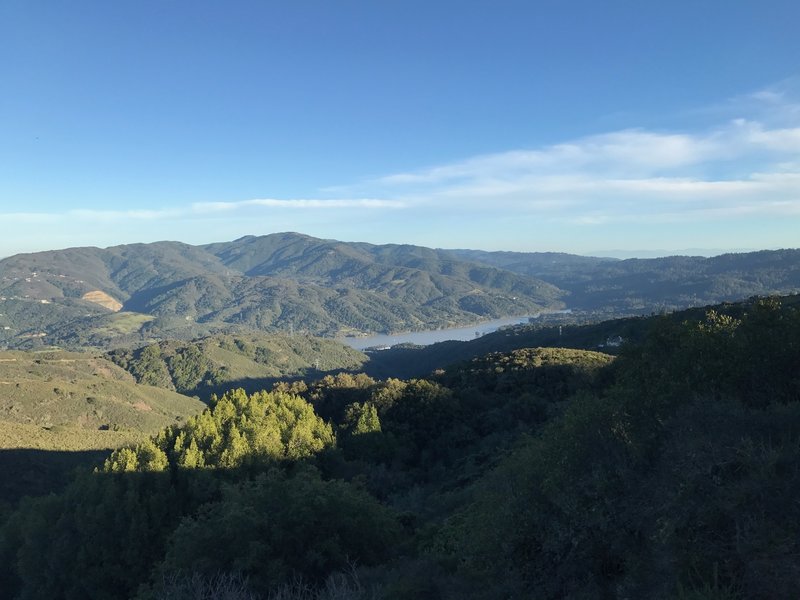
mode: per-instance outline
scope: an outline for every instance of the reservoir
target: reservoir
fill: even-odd
[[[408,343],[420,345],[428,345],[439,342],[451,340],[467,341],[495,331],[504,326],[527,323],[530,317],[539,315],[529,315],[531,316],[509,317],[496,319],[475,324],[470,326],[435,330],[429,330],[388,335],[384,334],[361,337],[348,337],[340,338],[337,340],[357,350],[375,347],[385,347],[403,343]]]

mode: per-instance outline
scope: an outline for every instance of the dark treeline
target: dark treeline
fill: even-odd
[[[708,311],[701,320],[655,317],[641,342],[623,344],[616,358],[596,352],[553,348],[520,349],[491,354],[439,370],[425,378],[376,380],[366,375],[344,373],[312,382],[286,382],[254,395],[235,389],[212,399],[208,410],[140,445],[115,451],[98,471],[81,473],[61,494],[25,500],[5,517],[0,544],[0,588],[8,598],[140,599],[227,598],[672,598],[699,599],[792,598],[800,586],[800,473],[800,311],[773,299]]]

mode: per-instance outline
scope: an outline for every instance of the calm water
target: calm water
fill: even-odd
[[[452,340],[467,341],[495,331],[501,327],[509,325],[514,325],[528,322],[530,316],[510,317],[492,320],[465,327],[421,331],[390,335],[376,335],[365,337],[350,337],[340,338],[339,341],[361,351],[366,348],[389,346],[402,343],[411,343],[421,345],[428,345],[438,342]]]

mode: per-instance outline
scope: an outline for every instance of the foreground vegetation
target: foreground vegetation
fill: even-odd
[[[477,357],[418,379],[384,379],[345,373],[310,382],[280,382],[269,391],[232,390],[212,399],[208,410],[139,444],[116,450],[95,473],[83,472],[60,494],[26,500],[6,516],[0,539],[0,588],[13,598],[196,598],[212,589],[227,590],[232,598],[651,598],[734,599],[795,597],[800,580],[796,557],[800,551],[800,479],[796,467],[800,458],[800,311],[775,300],[762,300],[706,312],[702,317],[652,317],[640,341],[624,343],[617,357],[578,349],[522,348]]]

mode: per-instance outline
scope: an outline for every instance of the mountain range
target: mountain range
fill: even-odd
[[[624,259],[585,257],[559,253],[488,252],[470,250],[451,251],[454,256],[541,279],[558,287],[564,294],[561,298],[573,309],[606,313],[611,316],[619,316],[678,310],[683,308],[744,299],[757,295],[788,294],[800,291],[800,249],[784,249],[780,250],[724,254],[714,257],[678,256],[644,259]]]
[[[188,338],[220,332],[265,331],[303,332],[328,336],[434,328],[513,314],[519,315],[563,306],[559,299],[564,294],[557,287],[529,276],[458,258],[442,251],[410,246],[379,246],[345,243],[289,233],[247,238],[199,247],[171,241],[106,248],[79,248],[18,255],[0,261],[0,332],[6,345],[15,346],[41,343],[73,346],[117,344],[124,345],[144,339]]]
[[[800,292],[800,250],[768,251],[712,257],[677,257],[621,260],[556,253],[489,252],[474,250],[441,250],[409,245],[376,245],[319,239],[296,233],[281,233],[263,236],[247,236],[234,241],[195,246],[177,242],[121,245],[104,249],[88,247],[16,255],[0,261],[0,347],[21,348],[45,345],[113,347],[136,345],[155,339],[189,339],[217,333],[299,332],[330,337],[440,328],[504,316],[524,315],[566,308],[598,317],[644,314],[765,294]]]

